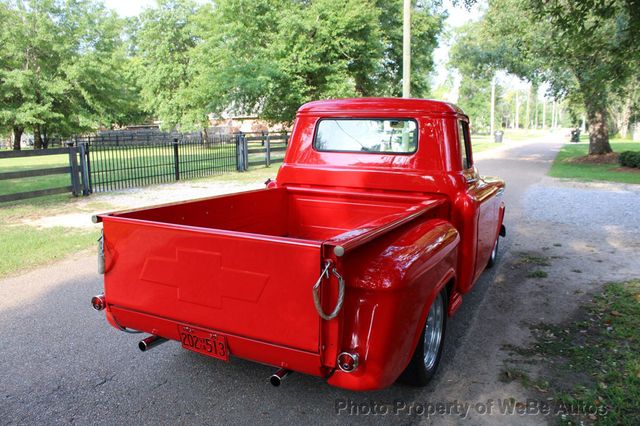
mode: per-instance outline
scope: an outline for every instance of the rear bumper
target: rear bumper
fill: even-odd
[[[276,345],[219,331],[222,335],[226,336],[230,353],[234,357],[241,358],[276,367],[280,367],[302,373],[320,377],[325,377],[328,373],[327,369],[321,366],[319,354]],[[115,306],[110,306],[107,310],[107,320],[113,326],[119,329],[118,324],[126,327],[173,340],[179,341],[178,325],[200,327],[196,324],[188,324],[173,320],[130,310]],[[117,317],[117,323],[113,319]]]

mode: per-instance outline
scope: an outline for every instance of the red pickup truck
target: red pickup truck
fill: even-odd
[[[504,234],[504,181],[480,176],[473,163],[467,115],[454,105],[430,100],[365,98],[311,102],[299,108],[286,156],[276,178],[265,189],[96,216],[104,224],[99,264],[104,274],[104,293],[91,299],[95,309],[105,311],[108,322],[121,331],[150,333],[139,345],[142,351],[168,340],[180,341],[184,348],[227,361],[232,355],[277,367],[270,383],[278,385],[291,370],[324,378],[331,385],[354,390],[381,389],[400,379],[413,385],[425,385],[436,371],[441,355],[447,317],[453,315],[484,269],[496,261],[499,236]]]

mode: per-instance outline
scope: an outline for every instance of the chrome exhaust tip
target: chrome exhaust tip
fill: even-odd
[[[144,352],[149,350],[156,346],[157,346],[167,341],[168,339],[160,337],[161,336],[152,335],[140,341],[138,344],[140,351]]]
[[[104,294],[100,294],[93,297],[92,296],[91,303],[92,307],[97,311],[101,311],[106,308],[106,303],[105,299]]]
[[[271,375],[269,380],[271,384],[275,387],[276,387],[280,386],[282,382],[291,372],[292,371],[282,368],[281,368],[272,375]]]

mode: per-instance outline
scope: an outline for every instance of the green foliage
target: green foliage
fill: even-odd
[[[428,5],[439,3],[416,0],[411,13],[411,30],[412,34],[411,47],[412,58],[411,67],[411,97],[426,97],[430,91],[429,76],[434,67],[433,58],[433,52],[438,45],[438,36],[442,32],[446,14],[438,12],[437,7]],[[376,5],[380,12],[379,24],[382,35],[383,56],[379,59],[381,66],[378,73],[375,77],[377,84],[374,91],[361,91],[361,96],[390,96],[399,97],[402,93],[402,4],[402,0],[376,0]]]
[[[290,122],[301,104],[314,99],[360,96],[397,96],[401,90],[402,0],[318,0],[307,2],[292,0],[221,0],[212,5],[195,6],[187,0],[162,0],[158,8],[149,10],[140,18],[140,27],[132,38],[136,55],[140,60],[139,72],[146,109],[159,117],[167,128],[178,125],[184,128],[196,127],[206,120],[206,113],[258,114],[267,120]],[[432,53],[437,44],[437,36],[442,29],[443,15],[419,2],[414,7],[412,18],[413,36],[412,91],[414,96],[425,96],[429,90],[428,77],[433,68]]]
[[[159,0],[156,8],[146,9],[138,20],[132,20],[131,48],[135,54],[132,64],[134,68],[138,84],[141,89],[141,102],[145,111],[161,119],[165,128],[172,128],[187,116],[200,125],[206,118],[204,109],[194,118],[194,112],[189,99],[190,84],[194,73],[190,68],[191,52],[196,45],[199,37],[195,30],[194,20],[198,12],[196,4],[188,0]]]
[[[620,165],[624,167],[640,168],[640,151],[625,151],[620,153],[619,160]]]
[[[457,104],[461,107],[470,118],[471,122],[471,131],[474,133],[485,133],[489,132],[490,126],[490,122],[491,82],[483,79],[475,79],[464,75],[460,83],[458,100]]]
[[[638,6],[635,1],[615,0],[607,2],[572,0],[562,2],[539,0],[493,0],[483,20],[461,37],[459,46],[454,57],[470,72],[484,74],[496,69],[503,69],[535,83],[543,80],[550,83],[553,91],[558,97],[577,91],[582,101],[589,120],[591,141],[590,152],[598,154],[609,152],[607,121],[607,107],[610,94],[625,84],[629,76],[638,70],[640,63],[637,22]]]
[[[136,109],[131,93],[131,88],[122,77],[126,67],[125,52],[120,38],[122,22],[99,2],[87,0],[17,0],[0,2],[0,13],[3,23],[0,27],[0,38],[2,45],[0,52],[0,127],[31,130],[38,136],[46,138],[50,136],[64,137],[118,121],[126,121],[126,113]]]

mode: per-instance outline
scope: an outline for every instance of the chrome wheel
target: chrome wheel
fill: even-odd
[[[444,318],[444,313],[443,298],[440,292],[436,297],[429,311],[428,318],[427,318],[423,344],[424,366],[426,370],[431,370],[434,366],[438,358],[443,332]]]

